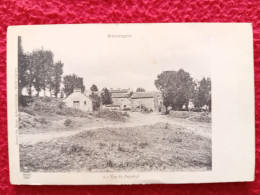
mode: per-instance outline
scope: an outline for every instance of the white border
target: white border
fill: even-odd
[[[32,185],[47,184],[78,185],[92,184],[94,185],[103,184],[135,184],[158,183],[198,183],[221,182],[250,181],[254,181],[255,155],[255,130],[254,97],[254,75],[253,52],[253,40],[252,25],[247,23],[188,23],[170,24],[162,23],[160,24],[97,24],[45,25],[23,26],[12,26],[8,28],[7,45],[7,76],[8,132],[10,173],[10,180],[12,184],[34,184]],[[109,29],[114,31],[121,30],[133,31],[137,34],[139,29],[150,27],[150,33],[168,30],[172,31],[174,37],[174,29],[183,27],[184,26],[196,27],[200,31],[206,31],[211,41],[209,48],[211,52],[212,86],[212,132],[213,164],[212,171],[198,172],[124,172],[100,173],[32,173],[29,179],[25,179],[24,174],[19,172],[19,150],[17,128],[18,128],[17,117],[17,37],[26,33],[36,33],[41,30],[47,30],[50,28],[64,28],[64,30],[72,28],[87,28],[107,31]],[[129,179],[130,175],[134,178]],[[160,44],[160,40],[156,40]]]

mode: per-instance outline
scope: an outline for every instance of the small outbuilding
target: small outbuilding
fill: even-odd
[[[93,108],[95,104],[95,101],[88,96],[86,94],[82,93],[80,89],[75,89],[74,92],[65,98],[64,97],[63,102],[69,107],[71,107],[79,109],[84,111],[91,112],[93,111]]]

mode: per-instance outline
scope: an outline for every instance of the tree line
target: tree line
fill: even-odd
[[[32,96],[34,89],[37,97],[42,90],[45,97],[47,89],[52,97],[53,94],[57,98],[59,93],[61,98],[72,94],[75,88],[80,89],[83,94],[85,92],[85,88],[83,78],[73,74],[64,76],[62,81],[64,63],[60,61],[54,62],[54,56],[53,52],[49,50],[39,49],[34,50],[31,52],[25,53],[23,49],[21,36],[18,36],[18,93],[20,98],[22,96],[22,92],[25,88],[29,96]],[[190,74],[182,69],[175,71],[165,71],[158,75],[154,85],[162,92],[163,99],[163,103],[166,109],[170,107],[174,110],[182,110],[184,106],[187,110],[190,102],[192,102],[196,109],[200,110],[206,105],[211,112],[211,82],[210,78],[203,78],[199,81],[194,80],[190,75]],[[92,92],[91,96],[100,106],[100,103],[105,104],[112,104],[111,92],[107,88],[103,88],[101,94],[97,95],[96,93],[98,90],[97,86],[93,84],[90,89]],[[135,91],[140,92],[145,92],[145,89],[140,87]],[[62,84],[63,82],[63,88],[61,89]]]
[[[190,74],[182,69],[176,71],[165,71],[158,75],[155,81],[155,85],[162,93],[163,99],[163,103],[166,109],[170,107],[174,110],[182,110],[184,106],[187,111],[188,109],[189,103],[192,102],[196,110],[201,111],[203,106],[207,106],[208,110],[211,111],[211,78],[203,78],[199,81],[195,81],[190,75]]]
[[[18,40],[18,90],[19,96],[21,96],[23,89],[27,88],[26,89],[29,96],[33,96],[32,95],[33,88],[36,92],[36,96],[39,96],[39,93],[43,90],[45,96],[47,90],[56,97],[57,97],[60,92],[63,69],[64,64],[60,61],[54,63],[54,56],[52,51],[48,50],[41,49],[37,49],[31,52],[25,53],[23,50],[21,37],[19,35]]]
[[[36,92],[36,96],[39,96],[39,94],[42,90],[44,92],[44,96],[46,96],[46,91],[49,91],[50,96],[54,95],[57,99],[59,93],[61,98],[62,98],[71,94],[75,88],[80,88],[83,93],[85,91],[85,87],[83,83],[83,78],[78,76],[74,74],[66,75],[62,78],[63,72],[64,63],[60,61],[54,62],[54,55],[52,51],[48,50],[44,50],[43,48],[34,50],[30,52],[25,53],[22,46],[22,41],[21,36],[18,36],[18,93],[20,98],[22,96],[22,92],[25,88],[29,96],[32,96],[34,89]],[[61,90],[62,84],[63,82],[63,87]]]

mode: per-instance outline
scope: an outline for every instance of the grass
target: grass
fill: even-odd
[[[211,138],[200,135],[176,125],[157,124],[155,125],[149,125],[141,127],[117,128],[106,128],[90,131],[82,132],[73,136],[50,141],[37,143],[33,145],[24,144],[20,146],[20,165],[21,171],[38,172],[42,171],[47,172],[90,171],[94,172],[111,171],[202,171],[211,170],[212,165],[211,158]]]
[[[64,116],[81,117],[89,117],[89,113],[83,111],[78,109],[74,108],[67,107],[61,99],[50,97],[31,97],[26,106],[20,106],[19,109],[20,112],[24,112],[31,115],[36,116],[41,115],[39,116],[46,115],[60,115]]]
[[[127,112],[123,112],[115,111],[107,109],[103,109],[99,110],[100,111],[94,113],[94,115],[95,117],[104,119],[112,121],[117,121],[124,122],[126,121],[126,117],[130,117],[129,116]]]
[[[187,119],[193,121],[198,122],[202,122],[211,123],[211,113],[209,112],[200,112],[184,111],[170,111],[170,115],[168,116],[175,118]]]
[[[61,99],[49,97],[26,97],[26,106],[19,106],[19,128],[23,130],[29,128],[39,128],[49,126],[57,125],[57,120],[64,120],[63,125],[67,127],[76,126],[79,125],[75,122],[80,120],[80,118],[86,119],[96,120],[94,119],[101,120],[120,122],[125,122],[129,116],[127,112],[122,112],[106,110],[101,110],[93,113],[91,112],[86,112],[75,108],[67,107]]]

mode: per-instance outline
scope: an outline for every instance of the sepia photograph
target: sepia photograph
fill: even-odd
[[[89,172],[128,171],[210,171],[212,167],[211,116],[211,89],[210,66],[208,59],[204,55],[192,53],[195,45],[187,45],[178,41],[164,45],[167,55],[159,53],[155,57],[152,53],[159,52],[157,48],[150,48],[141,42],[136,45],[140,48],[126,52],[123,48],[131,44],[131,40],[137,35],[116,35],[108,33],[106,39],[114,41],[114,45],[104,47],[106,54],[101,51],[95,54],[96,50],[108,43],[104,42],[95,45],[89,44],[83,37],[72,45],[67,43],[68,39],[74,40],[69,36],[64,35],[60,38],[54,34],[49,37],[40,34],[34,37],[18,36],[18,87],[19,109],[19,138],[20,168],[21,172],[67,172],[72,171]],[[205,47],[206,40],[196,47]],[[190,58],[197,58],[197,61],[191,61]],[[184,57],[183,53],[187,52]]]
[[[8,28],[7,47],[8,99],[8,132],[10,175],[11,184],[83,185],[165,183],[196,183],[238,181],[251,181],[254,177],[254,107],[252,31],[250,24],[201,24],[96,24],[16,26]]]

